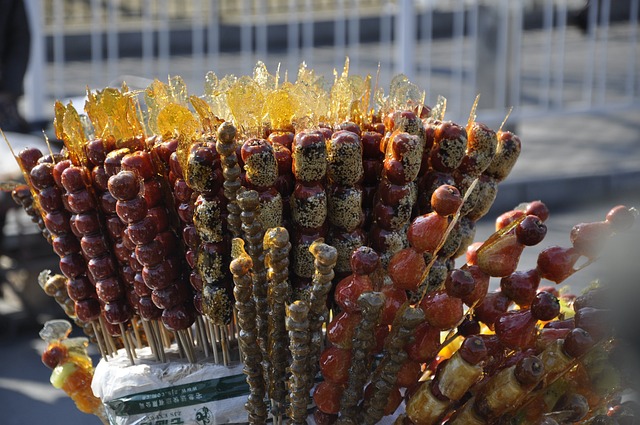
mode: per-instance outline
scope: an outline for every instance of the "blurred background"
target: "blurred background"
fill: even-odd
[[[182,75],[191,93],[202,94],[205,73],[250,75],[257,61],[263,61],[271,72],[294,81],[301,61],[332,82],[334,69],[341,71],[348,56],[351,74],[370,74],[386,92],[393,76],[401,72],[426,91],[426,104],[434,105],[440,95],[447,97],[447,119],[465,123],[475,96],[481,94],[477,118],[496,129],[513,106],[507,126],[523,138],[523,155],[477,235],[487,237],[497,214],[525,200],[542,199],[559,215],[548,224],[559,236],[556,243],[567,246],[570,227],[577,222],[601,220],[614,201],[638,206],[640,185],[640,97],[639,0],[135,0],[1,0],[0,9],[1,65],[28,66],[20,87],[5,97],[0,84],[0,102],[16,108],[16,128],[2,122],[4,105],[0,104],[0,124],[15,152],[26,146],[44,146],[43,131],[50,136],[54,102],[71,100],[81,109],[86,90],[126,84],[133,89],[144,89],[155,77],[165,82],[168,76]],[[60,316],[62,310],[35,285],[37,274],[46,267],[57,271],[57,261],[34,225],[4,192],[0,198],[0,399],[26,406],[20,415],[10,416],[8,424],[41,423],[49,411],[73,415],[60,424],[85,423],[64,395],[48,387],[48,372],[36,357],[43,345],[37,341],[37,330],[45,319]],[[21,178],[6,145],[0,144],[0,182]],[[15,4],[23,4],[27,19],[11,17]],[[578,276],[576,286],[589,284],[586,278]],[[534,263],[536,251],[522,261]],[[0,80],[10,74],[2,69]],[[22,364],[21,371],[8,365]]]

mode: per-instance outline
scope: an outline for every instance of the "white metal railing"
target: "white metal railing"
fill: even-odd
[[[515,119],[554,113],[611,108],[640,103],[640,81],[638,47],[638,12],[640,0],[610,1],[592,1],[586,14],[587,30],[583,33],[569,22],[580,0],[327,0],[226,0],[222,1],[190,0],[83,1],[80,12],[70,12],[78,0],[26,0],[32,22],[33,41],[31,63],[26,88],[26,107],[29,119],[51,116],[45,109],[55,99],[82,95],[86,84],[99,89],[127,74],[149,79],[177,73],[201,87],[201,81],[208,70],[228,70],[236,74],[250,73],[254,62],[279,63],[293,75],[301,60],[331,77],[330,70],[341,67],[345,56],[350,56],[351,72],[375,74],[379,70],[381,84],[387,85],[394,73],[405,73],[428,93],[427,101],[432,104],[439,93],[448,97],[451,119],[463,119],[477,92],[483,95],[479,106],[488,114],[503,115],[508,106],[513,106]],[[84,62],[67,59],[70,32],[83,40],[91,53]],[[226,31],[237,31],[239,51],[231,54],[223,51]],[[189,50],[172,49],[172,38],[180,29],[189,35]],[[120,53],[133,39],[136,35],[141,50],[137,58],[121,58]],[[611,22],[612,8],[621,3],[627,4],[626,20]],[[333,41],[330,47],[316,47],[322,28],[328,28]],[[285,32],[283,46],[276,48],[268,43],[274,31]],[[365,25],[377,26],[377,40],[364,40],[360,37],[369,29]],[[535,29],[524,29],[535,17],[539,22]],[[319,26],[318,21],[331,22],[327,27]],[[80,81],[76,69],[84,69]],[[49,61],[44,58],[47,50],[51,56]]]

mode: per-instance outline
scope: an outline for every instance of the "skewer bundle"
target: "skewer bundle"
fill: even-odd
[[[521,251],[545,238],[545,206],[538,201],[502,216],[497,232],[480,246],[473,244],[475,222],[486,214],[520,153],[520,140],[510,132],[494,131],[475,120],[475,104],[466,127],[444,120],[446,102],[442,98],[432,109],[423,104],[424,98],[406,78],[395,79],[388,97],[378,94],[370,106],[371,80],[348,74],[348,64],[329,92],[312,72],[301,66],[297,83],[281,82],[260,64],[252,77],[207,78],[205,97],[189,97],[180,78],[172,78],[168,85],[155,81],[145,92],[145,112],[127,87],[90,93],[85,108],[93,128],[87,132],[72,105],[56,105],[56,130],[65,147],[60,154],[46,156],[28,149],[17,156],[28,185],[14,189],[14,199],[28,211],[59,256],[69,302],[52,282],[45,287],[81,323],[89,323],[105,361],[123,346],[132,364],[138,348],[148,345],[158,362],[167,362],[166,351],[173,343],[189,362],[219,362],[219,350],[225,366],[241,360],[250,390],[246,406],[250,423],[264,424],[271,414],[275,422],[306,423],[312,406],[315,423],[378,423],[401,408],[397,424],[496,423],[534,415],[529,406],[557,381],[577,391],[566,374],[573,367],[590,367],[586,357],[593,347],[608,346],[608,334],[592,324],[598,312],[578,308],[573,322],[560,325],[558,297],[537,288],[542,278],[558,283],[574,272],[579,256],[595,261],[598,236],[624,232],[634,221],[633,209],[618,206],[601,224],[580,226],[572,232],[573,248],[552,247],[541,252],[535,271],[517,271]],[[502,293],[486,294],[490,278],[501,278]],[[600,406],[590,406],[582,418],[597,416]],[[547,321],[567,332],[543,331]]]

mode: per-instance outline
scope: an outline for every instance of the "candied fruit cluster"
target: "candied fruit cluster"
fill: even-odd
[[[478,424],[597,423],[624,386],[622,379],[599,385],[598,370],[616,370],[606,356],[615,344],[611,324],[594,291],[572,300],[540,285],[544,280],[557,283],[598,259],[609,238],[632,227],[638,212],[625,206],[614,207],[601,222],[577,224],[570,232],[571,248],[553,246],[540,251],[535,269],[518,270],[521,254],[544,241],[549,211],[542,201],[524,203],[498,217],[495,233],[484,242],[474,242],[476,222],[486,215],[521,152],[519,136],[475,121],[476,102],[465,126],[445,120],[446,99],[431,107],[424,105],[424,94],[404,76],[394,77],[388,93],[372,91],[371,78],[349,74],[348,61],[329,89],[313,71],[301,65],[296,82],[283,81],[259,63],[251,77],[206,75],[204,96],[190,95],[180,76],[152,83],[140,96],[123,86],[88,93],[84,120],[73,106],[56,103],[54,127],[64,147],[60,153],[45,155],[36,149],[25,149],[16,156],[28,184],[15,188],[12,195],[36,223],[60,259],[61,276],[42,278],[44,288],[94,337],[105,360],[122,349],[134,364],[138,348],[146,346],[158,362],[175,361],[166,354],[173,345],[189,362],[243,363],[249,390],[246,406],[249,423],[307,423],[312,402],[314,423]],[[490,279],[500,279],[500,291],[488,292]],[[53,364],[59,350],[52,347],[45,362]]]

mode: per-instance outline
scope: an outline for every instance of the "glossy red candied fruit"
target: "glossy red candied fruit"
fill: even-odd
[[[527,246],[532,246],[536,245],[542,241],[546,235],[548,229],[539,217],[532,215],[527,215],[516,227],[515,229],[518,242]]]
[[[487,293],[490,281],[490,276],[482,271],[478,265],[465,265],[460,269],[470,272],[474,279],[475,283],[475,289],[468,295],[460,297],[466,305],[470,307],[475,305],[483,300]]]
[[[550,214],[548,207],[540,200],[535,200],[525,204],[523,210],[526,215],[534,215],[540,218],[544,222],[547,220]]]
[[[536,295],[541,279],[538,269],[534,268],[526,271],[516,271],[508,276],[501,278],[500,283],[500,287],[503,294],[521,307],[526,307],[530,305]]]
[[[351,275],[341,280],[336,286],[334,293],[334,300],[342,310],[351,313],[360,311],[357,301],[360,295],[365,292],[369,292],[373,290],[373,284],[370,278],[365,275]]]
[[[121,164],[122,170],[132,171],[137,173],[143,180],[147,180],[153,177],[155,173],[151,156],[149,152],[142,150],[133,152],[127,155],[122,159]]]
[[[362,320],[362,315],[358,313],[352,313],[342,312],[333,318],[333,319],[329,324],[327,328],[327,336],[330,342],[335,345],[342,348],[349,349],[352,347],[354,333],[356,328]]]
[[[399,388],[408,388],[414,386],[418,381],[421,376],[421,363],[411,359],[407,359],[402,365],[397,375],[397,379],[396,384]]]
[[[502,344],[509,348],[516,350],[520,350],[532,347],[535,342],[535,338],[537,333],[535,325],[537,320],[529,310],[518,310],[505,313],[499,317],[495,324],[495,332]]]
[[[538,320],[545,321],[549,321],[557,317],[560,312],[560,303],[557,297],[549,292],[543,291],[537,293],[532,302],[530,310],[533,316]]]
[[[51,343],[42,354],[41,359],[44,364],[51,369],[53,369],[59,365],[63,361],[67,358],[68,354],[68,349],[62,344],[57,342],[55,343]]]
[[[470,271],[463,269],[453,269],[447,276],[444,286],[447,293],[451,296],[461,298],[471,294],[475,289],[476,284],[473,276]]]
[[[452,185],[440,185],[433,193],[431,197],[431,204],[434,211],[441,216],[449,216],[455,214],[463,203],[463,199],[458,188]]]
[[[416,250],[420,252],[427,252],[434,253],[441,243],[449,224],[448,218],[433,212],[415,218],[411,223],[407,232],[407,237],[411,246]]]
[[[140,190],[140,181],[138,175],[132,171],[124,170],[110,177],[108,183],[108,189],[112,196],[118,200],[129,200],[135,198],[138,194]]]
[[[472,243],[467,247],[465,254],[466,265],[477,265],[477,250],[482,246],[483,242],[481,241],[477,241]]]
[[[504,213],[497,217],[495,224],[495,230],[497,231],[502,229],[508,226],[517,220],[526,215],[523,210],[517,209],[513,209],[515,210],[508,211]]]
[[[494,325],[501,315],[507,311],[512,301],[500,291],[496,291],[487,294],[483,301],[475,307],[474,314],[476,319],[482,322],[493,329]]]
[[[380,263],[379,255],[370,247],[362,246],[356,249],[352,254],[350,260],[350,265],[353,273],[359,275],[367,275],[371,274],[379,267]]]
[[[318,409],[323,412],[329,414],[338,414],[340,409],[340,405],[342,394],[344,391],[344,386],[335,384],[327,381],[323,381],[317,385],[314,391],[313,396],[314,401]]]
[[[399,309],[408,299],[406,291],[402,289],[397,288],[393,285],[382,285],[381,291],[384,296],[384,303],[379,322],[382,325],[391,325]]]
[[[479,363],[487,358],[488,351],[483,339],[477,336],[471,336],[466,338],[465,338],[459,350],[460,356],[467,362],[474,365]]]
[[[636,209],[631,209],[623,205],[619,205],[612,208],[607,214],[605,220],[610,224],[611,228],[614,232],[620,232],[631,229],[633,226],[637,213]]]
[[[433,360],[440,349],[440,331],[436,328],[432,326],[427,322],[425,322],[417,326],[414,335],[414,341],[406,346],[405,349],[410,359],[423,363]]]
[[[421,282],[426,269],[426,264],[423,255],[412,248],[405,248],[394,255],[391,259],[388,266],[388,273],[394,285],[398,288],[406,290],[415,291]]]
[[[324,379],[335,384],[347,384],[349,377],[349,371],[352,356],[351,349],[344,349],[336,346],[332,346],[325,349],[322,353],[319,361],[320,369]]]
[[[448,295],[444,290],[429,292],[421,302],[420,305],[424,312],[426,321],[432,326],[440,330],[446,330],[454,328],[462,321],[464,315],[462,299]]]
[[[552,246],[542,251],[538,256],[537,263],[537,267],[542,278],[549,280],[556,283],[560,283],[573,274],[575,271],[574,267],[581,255],[574,247],[567,248],[556,246]]]
[[[574,226],[570,233],[570,239],[573,246],[578,253],[592,259],[598,256],[604,247],[607,241],[612,234],[612,230],[608,221],[598,221],[600,222],[581,223]]]

